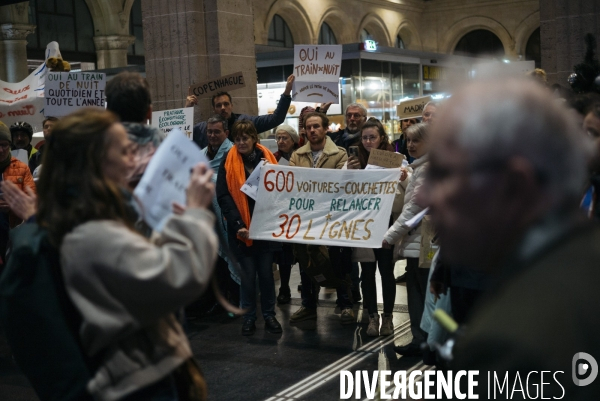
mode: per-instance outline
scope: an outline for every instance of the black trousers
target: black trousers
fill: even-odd
[[[406,277],[407,296],[411,330],[413,337],[412,343],[419,344],[426,341],[427,337],[427,333],[420,328],[421,321],[424,310],[425,297],[428,290],[428,282],[429,268],[419,268],[419,258],[407,258]]]

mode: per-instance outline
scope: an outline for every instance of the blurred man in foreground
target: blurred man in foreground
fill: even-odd
[[[597,284],[600,280],[600,229],[583,218],[578,206],[585,182],[587,153],[579,127],[570,114],[532,82],[473,83],[452,97],[440,111],[438,118],[446,123],[435,125],[431,136],[430,168],[423,201],[429,202],[445,262],[488,271],[494,284],[476,308],[467,323],[464,336],[459,337],[455,348],[453,369],[479,369],[479,394],[487,394],[487,372],[494,371],[502,382],[508,376],[508,386],[498,399],[508,398],[519,373],[522,388],[533,391],[532,386],[544,382],[544,397],[555,397],[573,400],[596,399],[600,391],[600,379],[586,386],[574,385],[575,370],[582,372],[581,351],[600,359],[600,322],[597,318]],[[597,363],[587,361],[588,372],[597,373]],[[542,371],[552,372],[540,377]]]

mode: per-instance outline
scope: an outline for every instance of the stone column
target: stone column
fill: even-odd
[[[246,87],[231,92],[235,112],[256,115],[258,111],[256,89],[257,85],[252,0],[152,0],[142,2],[146,67],[146,76],[151,88],[154,110],[163,110],[184,107],[188,86],[210,79],[240,71],[244,72]],[[195,111],[195,121],[206,120],[212,112],[211,99],[201,99]]]
[[[585,55],[585,47],[584,36],[588,33],[594,34],[598,43],[600,43],[600,5],[598,1],[580,0],[545,0],[540,2],[541,67],[547,72],[549,84],[557,83],[564,87],[570,87],[566,79],[573,71],[575,65],[583,62]],[[596,55],[600,51],[598,47]]]
[[[134,42],[135,38],[129,35],[111,35],[107,36],[94,36],[94,40],[97,57],[97,69],[113,68],[127,66],[127,51],[129,46]]]
[[[0,80],[11,82],[20,82],[28,76],[27,59],[27,52],[26,48],[27,44],[26,37],[35,31],[36,26],[27,24],[4,23],[0,25]]]

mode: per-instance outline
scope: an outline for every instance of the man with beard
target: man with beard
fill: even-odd
[[[230,94],[226,92],[219,92],[212,97],[212,106],[215,114],[219,114],[228,121],[228,126],[232,127],[236,120],[250,120],[254,125],[258,133],[267,131],[276,127],[284,122],[287,112],[291,103],[291,92],[295,76],[291,74],[287,79],[285,90],[281,97],[273,114],[257,116],[251,116],[243,114],[235,114],[233,111],[233,103]],[[207,122],[200,122],[193,127],[193,140],[200,148],[204,148],[208,145],[207,130]],[[191,95],[186,98],[185,107],[190,107],[198,104],[198,100],[195,95]],[[230,136],[228,139],[233,140]]]
[[[329,136],[336,145],[342,147],[347,151],[350,146],[358,146],[360,139],[360,131],[367,118],[367,110],[362,104],[356,103],[352,103],[346,107],[345,115],[346,123],[345,129],[328,134]]]
[[[336,146],[326,133],[329,122],[325,115],[317,112],[311,112],[306,115],[305,122],[305,127],[308,143],[296,150],[292,155],[289,161],[290,166],[310,168],[318,168],[341,169],[344,165],[348,158],[346,152],[342,147]],[[300,265],[302,288],[301,286],[302,307],[290,317],[290,322],[295,323],[306,320],[317,320],[317,304],[318,290],[317,286],[305,272],[310,260],[309,247],[315,246],[303,244],[294,244],[294,253]],[[346,286],[340,285],[337,289],[337,303],[341,310],[341,324],[350,324],[355,322],[352,304],[348,295],[348,290]],[[340,248],[331,246],[328,251],[332,268],[336,270],[339,279],[343,279],[348,272],[349,263],[341,263],[339,259],[341,253]]]

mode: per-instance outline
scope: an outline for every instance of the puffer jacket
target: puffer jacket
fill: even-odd
[[[19,187],[22,191],[25,191],[25,187],[30,187],[36,193],[36,187],[28,165],[22,162],[15,157],[12,157],[9,166],[3,171],[3,180],[12,182]],[[11,211],[9,214],[9,225],[12,229],[23,221],[19,218]]]
[[[402,212],[394,223],[385,234],[384,239],[390,244],[395,244],[401,241],[397,248],[398,257],[405,257],[418,258],[420,254],[421,232],[421,222],[415,228],[411,229],[405,223],[424,209],[416,204],[416,196],[424,182],[426,171],[428,167],[428,154],[421,157],[408,166],[413,169],[413,173],[409,180],[406,190]]]
[[[326,137],[326,141],[325,146],[315,168],[341,169],[347,161],[348,157],[344,148],[335,145],[331,138]],[[313,168],[313,161],[310,143],[308,143],[301,147],[294,152],[289,161],[290,166]]]

